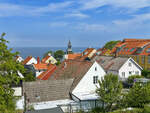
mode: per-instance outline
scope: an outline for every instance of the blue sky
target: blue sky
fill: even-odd
[[[66,46],[68,40],[71,40],[73,46],[78,47],[76,46],[83,47],[100,47],[106,42],[112,40],[121,40],[125,38],[150,38],[150,0],[0,0],[0,33],[5,32],[7,33],[6,39],[10,41],[10,46],[20,46],[25,47],[23,46],[29,47],[33,46],[35,47],[40,46],[51,47],[60,46],[58,47]]]

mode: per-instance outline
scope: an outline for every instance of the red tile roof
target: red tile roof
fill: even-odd
[[[48,69],[48,65],[44,63],[40,63],[38,64],[33,64],[34,68],[37,70],[45,69],[46,71]]]
[[[72,54],[68,54],[68,59],[72,60],[77,58],[81,57],[82,54],[80,53],[76,53]]]
[[[37,78],[43,80],[48,80],[56,69],[56,65],[49,64],[51,65],[48,66],[48,70],[40,74]]]
[[[48,55],[42,59],[42,63],[46,63],[46,62],[51,56]]]
[[[124,39],[123,41],[118,43],[112,50],[113,55],[116,51],[116,48],[120,47],[118,48],[122,49],[118,52],[116,53],[119,55],[150,55],[150,52],[147,52],[147,51],[150,47],[150,39]],[[137,52],[139,48],[144,49],[140,52]]]
[[[80,59],[82,60],[86,59],[93,50],[96,50],[93,48],[87,48],[87,49],[83,51],[82,56]]]
[[[28,56],[23,62],[23,65],[26,65],[32,58],[32,56]]]

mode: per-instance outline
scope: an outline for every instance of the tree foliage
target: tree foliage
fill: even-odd
[[[49,54],[53,55],[53,51],[49,50],[51,51],[46,52],[43,56],[43,58],[47,56]]]
[[[63,53],[65,52],[61,50],[57,50],[54,54],[54,56],[57,60],[61,61],[65,53]]]
[[[150,83],[145,84],[135,83],[133,87],[131,88],[129,92],[126,96],[126,103],[128,107],[136,107],[140,108],[144,107],[145,104],[150,103]]]
[[[133,76],[129,76],[127,80],[127,82],[131,84],[134,83],[134,79],[139,78],[145,78],[143,76],[137,75],[131,75]]]
[[[144,69],[143,71],[142,69],[142,76],[144,76],[146,78],[150,78],[150,70],[148,70]]]
[[[28,82],[35,81],[36,79],[36,78],[33,73],[32,71],[26,71],[24,74],[24,76],[23,81]]]
[[[117,75],[110,74],[106,75],[103,77],[105,78],[100,81],[99,82],[99,86],[98,86],[96,91],[97,93],[100,97],[100,101],[104,102],[105,105],[104,110],[106,111],[110,111],[112,107],[112,104],[117,102],[120,97],[121,92],[122,88],[122,85],[120,81],[119,83],[118,77]]]
[[[11,87],[12,84],[16,84],[19,83],[20,79],[18,75],[18,71],[22,73],[24,72],[24,68],[23,65],[22,65],[14,60],[14,57],[19,53],[11,53],[12,49],[8,49],[7,44],[9,42],[4,39],[5,33],[3,33],[0,38],[0,112],[4,112],[3,113],[7,110],[12,110],[12,112],[15,108],[14,98],[13,93],[14,95],[14,91]]]
[[[120,41],[110,41],[106,43],[103,48],[112,50],[114,48],[112,47],[116,47],[114,46]]]

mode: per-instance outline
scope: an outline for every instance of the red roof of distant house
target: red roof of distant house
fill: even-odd
[[[49,64],[51,65],[48,66],[48,70],[40,74],[37,78],[43,80],[48,80],[49,78],[53,73],[56,69],[56,65]]]
[[[15,59],[16,62],[17,60],[20,56],[16,56]]]
[[[72,54],[68,54],[68,59],[71,59],[69,60],[73,59],[72,60],[78,58],[79,56],[80,58],[82,54],[80,53],[76,53]]]
[[[32,56],[28,56],[23,62],[23,65],[26,65],[32,58]]]
[[[88,55],[95,49],[93,48],[87,48],[87,49],[83,51],[82,55],[81,60],[83,60],[88,57]]]
[[[48,55],[42,59],[42,63],[45,63],[51,56]]]
[[[48,69],[48,65],[44,63],[40,63],[38,64],[33,64],[35,69],[37,70],[46,69],[47,70]]]
[[[150,43],[150,39],[125,39],[121,42],[117,43],[117,45],[113,48],[112,53],[115,53],[116,52],[116,48],[118,48],[119,46],[120,50],[120,51],[116,53],[119,55],[150,55]],[[137,52],[139,48],[144,49],[140,52]],[[147,52],[148,50],[149,52]]]

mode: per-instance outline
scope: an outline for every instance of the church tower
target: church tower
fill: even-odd
[[[68,43],[67,54],[71,54],[72,52],[72,46],[70,41],[70,39]]]

